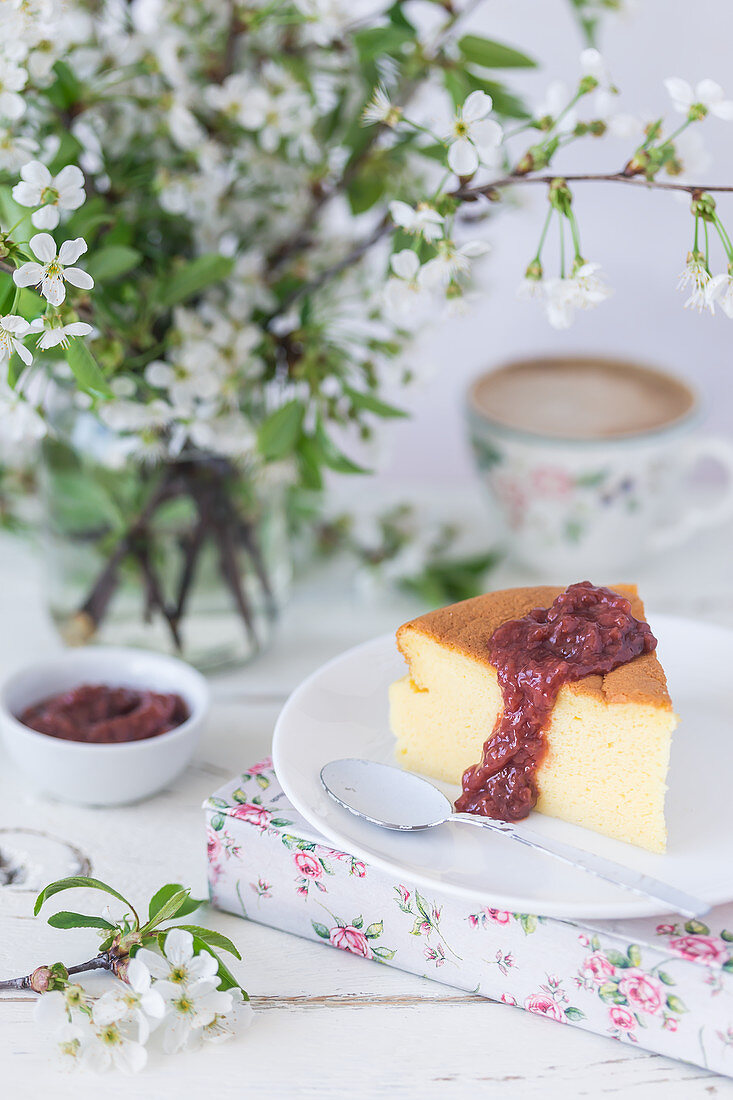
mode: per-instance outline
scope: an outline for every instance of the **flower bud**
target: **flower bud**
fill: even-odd
[[[643,150],[638,150],[634,155],[627,163],[623,170],[623,175],[628,176],[633,176],[645,173],[649,165],[649,154]]]
[[[41,994],[47,992],[52,985],[53,977],[51,968],[48,966],[39,966],[34,970],[30,976],[29,984],[32,991]]]
[[[695,191],[692,196],[691,211],[696,217],[701,217],[706,221],[713,221],[716,207],[715,201],[709,193],[705,192]]]
[[[525,278],[534,281],[538,281],[542,279],[543,275],[543,270],[542,265],[539,259],[535,258],[527,267],[525,273]]]

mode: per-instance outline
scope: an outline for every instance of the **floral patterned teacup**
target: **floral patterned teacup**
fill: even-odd
[[[555,576],[609,572],[640,560],[656,552],[684,542],[699,531],[733,518],[733,445],[727,440],[694,434],[699,420],[697,400],[690,391],[689,408],[676,421],[651,430],[607,438],[573,439],[510,427],[492,419],[475,398],[480,377],[468,392],[468,423],[471,442],[481,478],[489,490],[504,528],[505,542],[513,557],[543,574]],[[694,500],[690,476],[703,459],[710,459],[725,472],[725,486],[703,504]]]

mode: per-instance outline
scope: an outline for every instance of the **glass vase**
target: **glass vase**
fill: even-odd
[[[52,616],[64,640],[70,645],[90,643],[138,646],[176,654],[204,671],[244,663],[269,644],[281,608],[289,592],[291,577],[284,490],[225,458],[200,452],[183,453],[178,458],[153,463],[120,457],[120,440],[90,414],[80,414],[64,437],[49,438],[43,444],[41,478],[48,601]]]

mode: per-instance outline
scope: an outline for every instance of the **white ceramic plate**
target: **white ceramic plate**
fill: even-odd
[[[658,906],[496,834],[453,823],[412,835],[388,831],[358,819],[332,801],[320,784],[320,768],[333,759],[355,756],[393,764],[393,741],[388,722],[388,685],[406,671],[391,634],[352,649],[323,666],[296,689],[283,709],[275,730],[273,754],[276,773],[292,805],[333,845],[391,873],[396,883],[414,884],[510,911],[571,918],[621,918],[657,914]],[[651,617],[680,725],[674,736],[667,802],[668,852],[661,856],[536,813],[531,816],[532,830],[563,840],[662,879],[713,904],[733,901],[733,798],[730,787],[733,764],[733,631],[713,625],[661,615]],[[459,789],[437,783],[453,799]]]

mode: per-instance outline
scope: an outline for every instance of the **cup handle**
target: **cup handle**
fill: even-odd
[[[724,470],[727,478],[727,484],[718,497],[705,506],[693,505],[674,522],[653,534],[650,540],[652,549],[659,550],[671,548],[682,544],[698,531],[720,525],[733,517],[733,443],[721,438],[713,437],[689,443],[684,472],[690,472],[702,459],[711,459]]]

